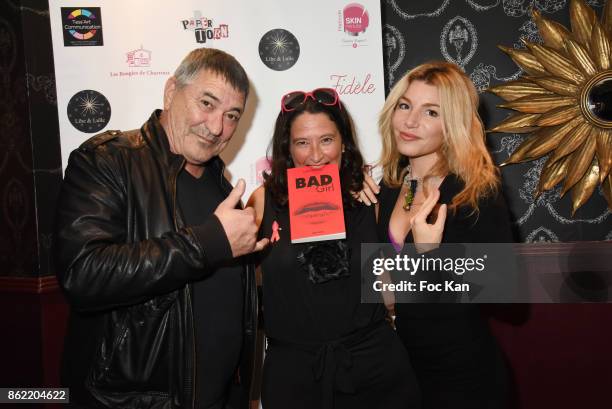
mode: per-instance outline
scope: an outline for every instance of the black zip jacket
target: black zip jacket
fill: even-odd
[[[195,372],[195,345],[190,283],[213,273],[218,265],[231,256],[231,249],[219,219],[214,214],[201,226],[185,226],[176,202],[176,179],[185,162],[183,157],[172,153],[157,110],[140,129],[126,132],[110,131],[94,136],[70,154],[57,209],[55,251],[58,279],[71,306],[71,314],[66,337],[61,381],[71,390],[71,401],[98,407],[121,408],[192,408],[194,404],[194,378],[207,375]],[[244,341],[239,376],[244,392],[240,407],[247,408],[255,344],[257,296],[253,265],[244,257]],[[206,168],[217,176],[226,195],[233,187],[223,176],[224,164],[215,156]]]

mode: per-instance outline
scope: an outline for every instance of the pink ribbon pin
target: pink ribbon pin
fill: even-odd
[[[270,239],[270,242],[273,243],[280,240],[280,237],[279,232],[280,228],[278,222],[276,221],[275,220],[272,224],[272,235]]]

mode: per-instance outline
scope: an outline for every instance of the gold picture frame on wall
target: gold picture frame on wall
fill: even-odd
[[[540,194],[563,182],[561,195],[571,191],[572,203],[572,216],[590,197],[599,184],[609,207],[612,211],[612,0],[607,0],[599,21],[594,11],[582,0],[570,0],[571,32],[559,23],[545,18],[537,11],[533,10],[533,18],[543,39],[543,45],[525,41],[526,49],[517,49],[500,46],[525,73],[521,78],[488,89],[503,99],[505,103],[497,106],[518,111],[488,131],[493,132],[532,133],[501,166],[529,161],[549,155],[542,169],[536,195]]]

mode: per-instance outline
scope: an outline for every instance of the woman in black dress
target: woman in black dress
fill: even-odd
[[[271,173],[266,176],[264,185],[254,192],[248,203],[255,208],[256,218],[260,224],[260,237],[271,237],[271,244],[262,253],[261,265],[263,274],[263,313],[268,344],[265,358],[262,391],[262,404],[265,409],[361,408],[398,409],[418,407],[418,390],[408,356],[397,335],[385,319],[385,305],[360,303],[360,243],[377,241],[375,216],[373,209],[358,203],[348,192],[361,189],[363,160],[355,142],[352,120],[333,89],[318,89],[311,92],[294,92],[283,96],[282,109],[277,118],[272,144]],[[339,165],[347,240],[291,244],[287,196],[287,168],[306,166],[317,167],[332,163]]]
[[[477,112],[478,95],[471,81],[458,66],[443,62],[432,62],[416,67],[399,80],[390,93],[382,110],[379,122],[383,143],[382,159],[383,175],[379,197],[379,237],[381,241],[394,243],[397,249],[405,242],[415,243],[417,251],[427,251],[444,243],[513,242],[507,209],[500,191],[499,173],[486,149],[483,126]],[[408,351],[419,383],[424,408],[437,409],[477,409],[481,408],[502,409],[506,406],[506,372],[500,352],[476,304],[400,304],[395,306],[397,331]]]

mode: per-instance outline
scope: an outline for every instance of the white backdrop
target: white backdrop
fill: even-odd
[[[84,133],[74,127],[67,114],[69,100],[82,90],[94,90],[105,96],[111,106],[110,118],[100,132],[109,129],[127,130],[140,127],[154,109],[162,107],[163,85],[183,57],[192,49],[202,46],[220,48],[234,55],[246,69],[251,81],[251,91],[246,112],[234,138],[222,155],[228,166],[228,173],[233,183],[240,177],[247,181],[247,196],[259,183],[257,162],[261,164],[270,140],[275,119],[279,111],[281,95],[289,91],[328,87],[336,88],[355,119],[360,145],[367,162],[374,162],[380,153],[380,140],[377,129],[377,115],[384,101],[384,93],[380,7],[379,1],[362,0],[358,3],[367,13],[355,27],[345,27],[344,9],[353,2],[332,0],[288,1],[258,0],[172,1],[128,0],[81,0],[72,2],[49,0],[54,54],[63,165],[65,169],[69,153],[94,133]],[[283,71],[270,70],[263,62],[259,51],[260,39],[272,29],[284,29],[293,34],[299,43],[299,56],[295,65]],[[85,46],[77,39],[71,38],[73,46],[64,46],[64,32],[68,11],[61,12],[61,7],[95,10],[99,15],[94,22],[102,21],[103,45]],[[228,36],[197,43],[195,32],[182,22],[199,17],[211,21],[214,29],[226,24]],[[127,54],[133,51],[136,59],[130,62]],[[93,110],[101,107],[94,103]]]

